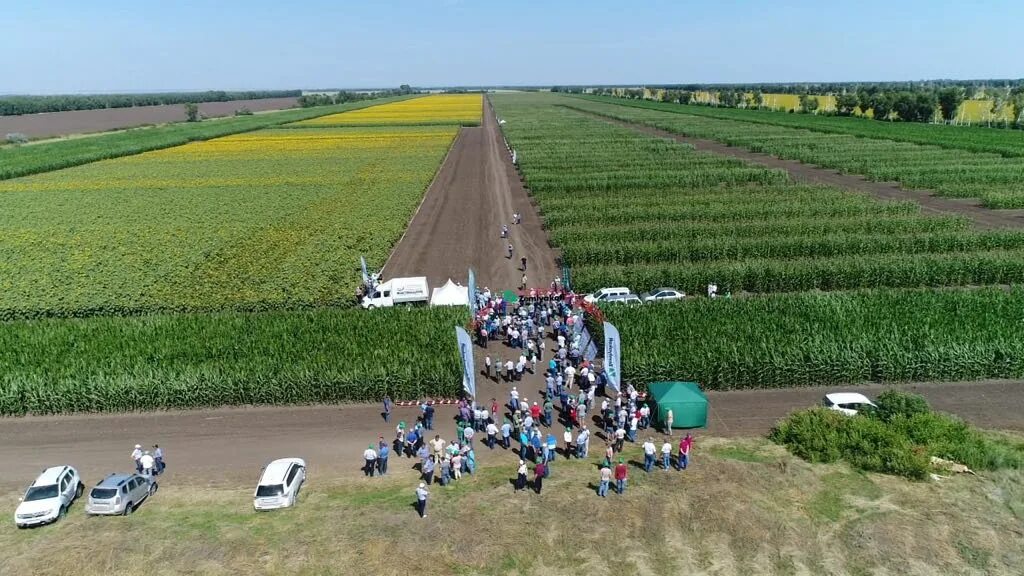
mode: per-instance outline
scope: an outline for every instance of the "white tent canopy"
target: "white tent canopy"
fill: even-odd
[[[469,306],[469,296],[467,287],[454,283],[450,278],[443,287],[433,288],[430,304],[433,306]]]

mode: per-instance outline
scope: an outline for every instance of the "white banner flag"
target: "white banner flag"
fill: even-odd
[[[455,327],[460,356],[462,362],[463,374],[462,381],[464,389],[469,396],[474,398],[476,397],[475,384],[475,372],[473,354],[472,341],[470,336],[463,327]]]
[[[604,367],[608,381],[608,385],[617,391],[621,391],[621,353],[620,346],[621,344],[619,332],[611,323],[605,322],[603,326],[604,330]]]

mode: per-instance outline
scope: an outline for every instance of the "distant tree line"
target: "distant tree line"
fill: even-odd
[[[574,87],[570,89],[555,87],[564,92],[588,92],[601,95],[614,95],[632,99],[643,99],[653,92],[659,94],[662,101],[683,104],[699,104],[725,107],[754,108],[765,108],[765,92],[799,94],[799,106],[795,112],[848,116],[871,110],[874,120],[917,122],[932,122],[936,117],[936,112],[946,122],[954,120],[961,102],[969,98],[983,96],[991,101],[991,112],[993,119],[989,124],[1017,127],[1024,125],[1024,81],[1003,81],[1005,85],[981,87],[950,81],[934,81],[926,83],[864,83],[807,85],[817,89],[795,92],[782,92],[786,85],[767,85],[731,86],[726,89],[714,90],[712,86],[690,85],[675,87],[624,88],[598,87],[594,88]],[[824,110],[821,106],[821,97],[824,93],[835,97],[835,109]],[[698,101],[697,92],[714,94],[713,102]]]
[[[49,112],[114,108],[125,108],[139,106],[164,105],[258,99],[296,97],[301,95],[301,90],[265,90],[263,91],[222,91],[126,94],[58,95],[22,95],[0,96],[0,115],[16,115]]]
[[[300,96],[298,100],[299,105],[304,108],[337,104],[393,96],[414,94],[419,92],[406,84],[402,84],[398,89],[389,89],[370,92],[332,91],[325,91]]]

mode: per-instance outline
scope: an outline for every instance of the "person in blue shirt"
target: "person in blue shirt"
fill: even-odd
[[[433,426],[435,413],[435,409],[432,402],[425,405],[423,414],[424,420],[424,424],[425,428],[429,430],[433,430]]]
[[[503,446],[506,450],[510,448],[510,438],[512,427],[508,420],[509,419],[505,419],[501,427],[502,441]]]
[[[377,467],[380,475],[385,475],[387,472],[387,468],[389,453],[390,451],[386,443],[379,443],[379,448],[377,462]]]
[[[554,434],[548,433],[546,440],[546,444],[548,451],[548,461],[554,461],[557,453],[557,440]]]
[[[475,451],[471,448],[466,455],[466,466],[468,474],[474,474],[476,465],[475,456]]]

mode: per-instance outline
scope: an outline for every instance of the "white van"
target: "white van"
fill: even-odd
[[[400,304],[425,304],[429,301],[430,293],[426,277],[411,277],[407,278],[394,278],[378,285],[374,292],[364,297],[361,306],[365,309],[394,306]]]
[[[584,297],[584,300],[589,303],[598,303],[607,301],[610,297],[617,296],[625,296],[631,294],[630,288],[620,287],[616,287],[614,288],[607,288],[601,289],[594,293]]]
[[[299,491],[306,477],[306,466],[304,460],[297,458],[285,458],[273,461],[264,468],[254,495],[254,509],[258,511],[284,508],[294,506],[297,500]]]

